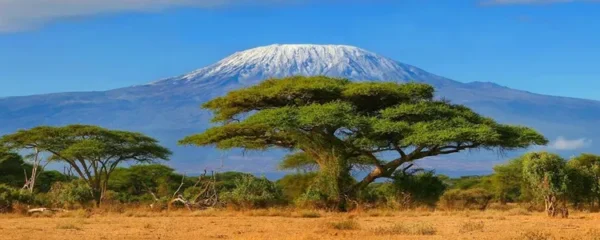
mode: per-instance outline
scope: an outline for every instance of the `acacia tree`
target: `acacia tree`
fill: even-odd
[[[120,164],[127,161],[144,162],[152,162],[156,160],[167,160],[171,152],[158,144],[157,140],[139,133],[111,130],[95,126],[83,125],[70,125],[63,127],[55,127],[43,126],[25,130],[21,130],[13,134],[3,136],[0,140],[0,145],[10,149],[18,150],[25,149],[36,149],[51,154],[50,160],[66,162],[90,187],[96,204],[99,207],[111,173]]]
[[[567,217],[568,215],[566,204],[569,192],[569,175],[565,160],[559,156],[555,154],[545,152],[533,153],[526,154],[523,158],[523,173],[525,180],[529,183],[534,194],[545,201],[545,210],[549,216],[553,217],[557,215],[557,210],[562,210],[563,217]]]
[[[311,157],[319,166],[319,175],[326,188],[325,192],[337,203],[342,203],[345,195],[350,196],[358,190],[363,189],[378,178],[391,177],[398,167],[405,163],[431,156],[455,153],[469,149],[509,149],[524,148],[534,144],[546,144],[548,140],[530,128],[499,124],[491,119],[480,116],[466,107],[434,99],[434,89],[430,85],[415,83],[402,84],[389,82],[352,82],[348,80],[325,77],[297,77],[280,79],[269,79],[258,85],[234,91],[205,103],[203,107],[214,112],[213,122],[219,124],[202,133],[181,139],[180,144],[201,146],[214,145],[221,149],[238,148],[260,150],[271,148],[282,148],[301,152]],[[371,171],[365,178],[357,182],[350,176],[351,170],[357,166],[370,166]],[[382,153],[395,153],[397,157],[388,161],[381,157]]]

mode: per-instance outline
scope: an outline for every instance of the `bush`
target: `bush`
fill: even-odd
[[[59,207],[72,208],[78,206],[84,206],[88,203],[93,200],[92,189],[84,182],[80,180],[76,180],[74,181],[65,183],[63,182],[57,182],[52,186],[48,196],[54,206]]]
[[[240,208],[262,208],[272,206],[281,203],[283,196],[280,189],[272,182],[263,177],[264,178],[256,178],[252,176],[243,176],[235,180],[235,187],[229,192],[222,193],[222,198],[228,205]]]
[[[13,188],[3,184],[0,184],[0,213],[12,212],[13,208],[13,205],[17,203],[27,204],[32,203],[34,199],[32,194],[26,191],[21,190]]]
[[[473,210],[485,210],[493,197],[493,195],[487,191],[483,189],[477,188],[465,190],[457,189],[450,190],[444,193],[441,198],[440,202],[440,206],[448,210],[462,210],[466,209]]]
[[[409,173],[398,171],[394,176],[393,186],[396,192],[396,199],[402,200],[403,207],[412,207],[420,205],[433,206],[436,204],[446,189],[446,186],[442,180],[432,171],[420,171]]]
[[[286,175],[275,183],[282,188],[284,196],[288,201],[293,202],[304,194],[309,188],[312,185],[317,173],[312,172],[310,173],[302,173]]]
[[[311,186],[306,192],[296,199],[294,203],[295,203],[296,207],[303,209],[327,209],[331,208],[335,204],[328,199],[328,195],[323,193],[315,188]]]

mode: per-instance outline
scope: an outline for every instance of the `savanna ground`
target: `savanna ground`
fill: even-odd
[[[128,211],[121,213],[93,213],[82,211],[74,211],[63,213],[28,216],[14,214],[10,215],[0,215],[0,239],[59,239],[63,240],[74,239],[316,239],[320,240],[333,239],[533,239],[600,239],[600,213],[573,212],[569,219],[549,219],[541,213],[532,213],[520,208],[503,211],[496,210],[478,211],[388,211],[378,210],[347,213],[333,213],[276,209],[244,211],[218,210],[208,210],[195,212],[177,211],[166,212]]]

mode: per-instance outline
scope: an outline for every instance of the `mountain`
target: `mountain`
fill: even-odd
[[[176,153],[171,164],[181,170],[199,171],[206,166],[218,166],[218,159],[224,158],[226,166],[232,169],[260,172],[274,172],[274,164],[282,153],[274,152],[242,154],[236,151],[224,155],[210,148],[182,148],[175,145],[178,139],[209,127],[209,113],[199,109],[201,103],[234,89],[255,84],[267,78],[297,75],[323,75],[341,77],[359,81],[386,81],[403,82],[414,81],[432,84],[436,89],[438,96],[470,107],[501,122],[531,126],[542,132],[551,140],[563,137],[560,144],[556,144],[557,150],[572,150],[561,152],[570,155],[583,146],[588,152],[598,145],[588,140],[600,134],[600,102],[589,100],[541,95],[509,88],[486,82],[463,83],[432,74],[420,69],[356,47],[339,45],[318,45],[299,44],[295,45],[271,45],[238,52],[214,64],[183,75],[140,85],[100,92],[77,92],[18,97],[0,98],[0,133],[9,133],[21,128],[27,128],[42,124],[51,125],[62,125],[75,123],[94,124],[112,128],[141,131],[158,138]],[[443,160],[432,159],[423,162],[422,166],[438,168],[442,172],[455,172],[460,173],[489,171],[492,165],[507,158],[487,153],[461,154]]]

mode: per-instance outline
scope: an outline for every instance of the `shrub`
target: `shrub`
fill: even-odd
[[[286,199],[291,202],[297,199],[303,195],[309,188],[312,185],[317,173],[311,173],[303,173],[293,174],[287,175],[282,178],[276,182],[278,186],[280,186]]]
[[[435,206],[439,199],[446,189],[446,186],[440,178],[432,171],[422,171],[418,170],[408,173],[400,171],[396,172],[393,183],[397,198],[403,200],[405,207],[411,207],[419,205]]]
[[[229,205],[240,208],[262,208],[272,206],[280,203],[283,198],[281,191],[274,183],[264,178],[256,178],[252,176],[243,176],[235,180],[235,188],[229,192],[222,193],[222,199]]]
[[[48,196],[51,200],[53,205],[59,207],[72,208],[78,206],[84,206],[88,203],[93,200],[92,189],[84,181],[78,180],[73,181],[65,183],[61,182],[57,182],[52,186]]]
[[[368,204],[372,206],[394,209],[402,209],[413,208],[422,206],[433,207],[437,203],[447,186],[439,175],[435,175],[434,171],[425,171],[421,169],[416,169],[407,172],[403,171],[397,171],[393,177],[393,181],[389,182],[372,184],[362,191],[358,192],[358,201],[363,204]]]
[[[13,205],[17,203],[21,203],[25,204],[32,203],[34,199],[32,194],[26,191],[21,190],[13,188],[3,184],[0,184],[0,213],[12,212],[13,208]]]
[[[483,189],[477,188],[465,190],[457,189],[449,190],[443,194],[440,200],[440,206],[448,210],[462,210],[466,209],[473,210],[485,210],[493,197],[493,195],[487,191]]]
[[[328,200],[328,196],[315,188],[310,187],[308,191],[303,194],[295,200],[296,207],[303,209],[327,209],[334,205],[331,201]]]

